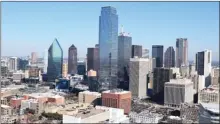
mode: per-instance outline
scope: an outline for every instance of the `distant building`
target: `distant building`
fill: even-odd
[[[40,68],[39,68],[36,66],[29,66],[28,69],[29,74],[29,78],[38,78],[38,80],[41,74],[41,72]]]
[[[152,58],[155,58],[156,60],[156,67],[163,67],[163,60],[164,62],[163,58],[164,54],[163,56],[163,45],[153,45],[152,48]]]
[[[98,92],[100,90],[100,86],[97,78],[97,72],[93,70],[89,70],[91,71],[88,71],[88,79],[89,89],[90,91],[94,91]]]
[[[195,66],[195,63],[191,64],[189,66],[189,74],[190,76],[196,74],[197,74]]]
[[[131,92],[129,91],[112,90],[111,90],[107,91],[102,92],[102,105],[104,106],[116,108],[124,109],[124,111],[127,115],[131,110]]]
[[[86,73],[86,63],[83,61],[78,61],[77,64],[77,74],[81,75],[85,75]]]
[[[171,68],[171,67],[175,67],[175,52],[173,47],[168,47],[165,53],[164,58],[164,67]]]
[[[97,71],[98,71],[99,66],[98,62],[99,62],[98,56],[99,58],[98,48],[88,48],[87,51],[87,70],[92,70],[90,69]]]
[[[220,83],[220,79],[219,72],[220,72],[219,68],[213,68],[212,71],[212,75],[211,84],[214,85],[219,85]]]
[[[186,38],[177,38],[176,41],[176,64],[175,62],[176,66],[176,67],[180,67],[182,65],[187,66],[188,64],[188,42]]]
[[[161,119],[163,119],[164,116],[161,114],[153,113],[147,110],[145,110],[139,113],[133,112],[132,111],[129,115],[130,119],[132,123],[152,123],[150,124],[155,123],[159,123]]]
[[[149,67],[150,70],[148,71],[153,72],[154,68],[156,68],[156,58],[149,58],[149,64],[150,62]]]
[[[142,46],[140,45],[132,45],[131,57],[134,58],[136,56],[140,58],[142,57]]]
[[[182,123],[183,120],[179,117],[177,116],[168,116],[167,118],[167,122],[170,124],[177,124]]]
[[[54,82],[56,82],[56,86],[55,89],[59,91],[69,91],[70,85],[70,80],[66,79],[60,79],[62,78],[58,79]]]
[[[183,103],[181,104],[180,113],[180,117],[185,120],[190,120],[194,122],[198,122],[199,120],[199,107],[198,106],[194,104]]]
[[[63,51],[58,41],[57,40],[56,38],[53,43],[51,45],[48,51],[48,66],[47,71],[48,81],[55,81],[56,78],[57,80],[57,78],[62,76],[62,72],[63,60]]]
[[[100,105],[101,103],[100,104],[101,100],[101,93],[96,92],[84,91],[82,92],[80,92],[78,96],[78,99],[79,103],[86,103],[96,105]]]
[[[21,81],[24,77],[24,73],[18,72],[17,73],[13,73],[13,81],[16,82],[21,82]]]
[[[66,78],[68,74],[68,64],[67,63],[63,63],[62,74],[63,77]]]
[[[68,73],[71,74],[77,74],[77,48],[73,45],[72,44],[69,48],[68,53]]]
[[[149,58],[149,49],[142,49],[142,58]]]
[[[10,58],[9,59],[9,63],[8,67],[9,71],[17,71],[18,69],[18,58],[16,57],[12,57]]]
[[[177,107],[181,107],[180,105],[183,103],[187,102],[188,103],[193,103],[193,84],[191,80],[189,79],[183,78],[185,79],[171,79],[170,82],[166,82],[165,84],[164,91],[164,103],[166,106]]]
[[[27,100],[22,100],[21,103],[20,114],[25,114],[25,110],[28,108],[32,110],[34,110],[35,114],[40,115],[44,110],[43,105],[44,104],[35,99],[29,99]]]
[[[189,77],[190,76],[189,73],[189,66],[185,66],[183,65],[181,66],[180,67],[180,73],[182,77]]]
[[[208,87],[211,83],[211,68],[212,70],[211,65],[211,51],[209,50],[204,50],[206,51],[198,52],[196,55],[196,68],[199,76],[200,75],[204,75],[205,79],[205,86],[203,87]]]
[[[8,69],[9,68],[5,66],[1,66],[1,76],[8,76],[9,72]]]
[[[27,68],[28,64],[28,60],[22,59],[18,59],[18,63],[19,67],[18,66],[19,70],[25,70]]]
[[[36,64],[37,62],[38,57],[36,52],[32,52],[31,55],[31,64]]]
[[[219,103],[219,90],[218,86],[211,86],[207,88],[202,89],[204,90],[199,91],[199,98],[198,102],[201,103]]]
[[[200,103],[199,106],[199,123],[204,123],[208,124],[215,123],[220,123],[220,122],[219,115],[220,117],[219,110],[219,102],[218,104],[210,103]]]
[[[149,68],[149,59],[144,58],[140,58],[134,57],[136,58],[131,58],[130,61],[130,67],[129,65],[130,69],[129,74],[130,79],[129,80],[129,91],[133,92],[132,93],[132,97],[135,97],[142,98],[146,97],[147,87],[147,74],[148,74],[150,69]]]
[[[48,50],[45,50],[44,53],[44,68],[43,72],[46,73],[47,73],[48,61]]]

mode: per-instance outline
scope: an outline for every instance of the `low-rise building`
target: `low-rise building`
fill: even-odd
[[[25,110],[28,108],[34,110],[35,114],[41,114],[42,113],[44,109],[43,108],[43,103],[42,103],[35,99],[29,99],[27,100],[22,100],[21,103],[20,113],[23,114],[24,114]]]
[[[199,98],[198,102],[201,103],[201,102],[204,103],[218,103],[219,105],[219,88],[216,86],[212,85],[207,88],[202,89],[204,90],[199,91],[199,96],[198,100]]]
[[[24,77],[24,73],[18,72],[17,73],[13,73],[13,81],[16,82],[20,82]]]
[[[130,118],[132,123],[156,123],[160,122],[160,121],[164,116],[161,114],[154,113],[150,112],[147,110],[143,111],[141,113],[131,112],[129,115]]]
[[[79,103],[85,103],[94,104],[95,105],[100,104],[101,100],[101,93],[96,92],[84,91],[85,92],[80,92],[78,96],[78,99]]]
[[[1,105],[1,115],[12,115],[13,113],[13,108],[7,105]]]

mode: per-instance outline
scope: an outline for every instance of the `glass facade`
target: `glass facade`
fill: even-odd
[[[165,58],[164,63],[164,67],[171,68],[169,67],[174,67],[175,65],[175,52],[173,47],[168,47],[166,51],[164,56]]]
[[[161,45],[153,45],[152,48],[152,58],[156,58],[156,67],[163,67],[163,46]]]
[[[48,51],[48,65],[47,69],[48,81],[56,81],[54,80],[58,78],[58,77],[62,76],[62,72],[63,58],[63,51],[58,41],[57,40],[56,38],[50,47]]]
[[[188,42],[186,38],[178,38],[176,41],[176,64],[175,62],[176,66],[176,67],[180,67],[182,65],[188,65]]]
[[[117,68],[118,48],[118,17],[116,9],[112,7],[108,6],[106,7],[102,7],[101,10],[101,14],[99,17],[99,47],[100,53],[99,51],[100,62],[99,81],[104,89],[105,87],[112,88],[117,87]]]

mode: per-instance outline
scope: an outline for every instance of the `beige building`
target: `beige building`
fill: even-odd
[[[220,81],[219,74],[219,70],[220,72],[219,68],[214,68],[213,67],[212,72],[211,76],[212,74],[211,78],[212,76],[211,80],[211,84],[214,85],[219,85]]]
[[[199,93],[198,100],[199,98],[198,102],[201,103],[215,103],[219,104],[219,88],[216,86],[212,86],[212,85],[207,88],[202,89],[204,90],[199,91]]]
[[[63,63],[62,74],[63,77],[66,78],[68,74],[68,64],[67,63]]]
[[[1,115],[12,115],[13,113],[13,108],[7,105],[1,105]]]
[[[95,104],[96,105],[101,98],[101,94],[97,92],[83,91],[85,92],[80,92],[78,96],[78,99],[79,103],[84,103]]]

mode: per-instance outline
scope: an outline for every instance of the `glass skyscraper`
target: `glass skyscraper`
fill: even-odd
[[[117,68],[118,48],[118,17],[116,9],[112,7],[108,6],[106,7],[102,7],[101,10],[101,14],[99,17],[99,47],[100,53],[99,51],[100,62],[99,81],[101,84],[103,88],[107,88],[107,87],[111,89],[117,87]]]
[[[48,80],[51,81],[55,81],[55,79],[56,79],[61,76],[62,76],[62,72],[63,58],[63,51],[58,41],[57,40],[56,38],[49,48],[48,53],[48,65],[47,70]]]
[[[153,45],[152,48],[152,58],[156,58],[156,67],[163,67],[163,45]]]

